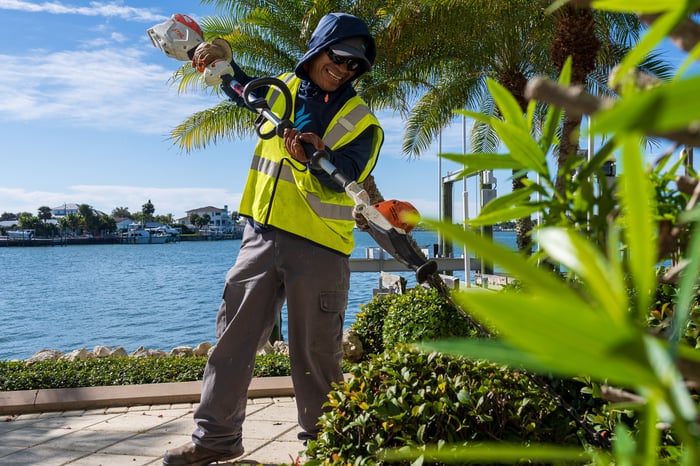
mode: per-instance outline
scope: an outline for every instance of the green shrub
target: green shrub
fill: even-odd
[[[390,348],[399,343],[409,343],[460,336],[475,336],[477,331],[466,317],[433,288],[418,287],[407,291],[405,294],[377,295],[367,304],[361,306],[361,310],[352,326],[362,343],[366,354],[379,354],[386,348]]]
[[[61,388],[179,382],[201,380],[206,362],[206,357],[202,356],[189,357],[103,358],[80,361],[58,360],[36,362],[30,365],[22,361],[0,361],[0,391]],[[257,355],[254,376],[259,377],[290,375],[289,357],[283,354]]]
[[[258,355],[256,358],[256,364],[254,370],[254,377],[286,376],[291,374],[291,370],[289,358],[287,355],[278,353],[270,353],[272,354]]]
[[[418,287],[405,294],[397,295],[393,302],[389,307],[382,333],[384,348],[391,348],[400,343],[412,343],[422,341],[429,341],[459,336],[464,337],[473,335],[470,323],[467,318],[433,288]]]
[[[376,356],[354,367],[349,382],[335,386],[330,394],[326,412],[321,419],[321,430],[318,440],[309,442],[306,454],[312,459],[335,465],[347,464],[362,465],[382,463],[377,455],[382,449],[406,446],[420,446],[442,442],[456,443],[490,441],[508,441],[523,444],[542,442],[563,445],[579,444],[575,422],[525,374],[485,362],[474,362],[437,353],[426,354],[402,347]]]
[[[360,313],[356,314],[355,322],[350,326],[361,341],[366,354],[378,354],[384,351],[383,337],[382,337],[385,318],[397,295],[378,295],[373,297],[369,303],[360,305]]]

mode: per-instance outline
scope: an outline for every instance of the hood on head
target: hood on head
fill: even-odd
[[[353,15],[342,13],[329,13],[321,18],[309,41],[308,50],[298,63],[295,69],[295,74],[302,79],[309,80],[309,76],[303,65],[313,57],[327,48],[331,47],[333,51],[346,56],[352,56],[361,59],[362,65],[354,75],[353,80],[370,70],[376,56],[376,45],[364,21]]]

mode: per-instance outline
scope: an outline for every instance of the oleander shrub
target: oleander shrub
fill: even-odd
[[[433,288],[416,287],[403,294],[377,295],[368,303],[361,306],[361,310],[352,326],[362,343],[366,354],[377,354],[400,343],[410,343],[454,337],[476,336],[477,331],[463,314]]]
[[[202,356],[186,357],[107,358],[89,359],[81,361],[55,360],[35,362],[29,365],[22,361],[0,361],[0,391],[120,385],[179,382],[201,380],[206,362],[206,357]],[[287,355],[275,353],[257,356],[254,372],[254,376],[261,377],[289,375],[291,371]]]
[[[382,464],[380,453],[383,449],[408,446],[418,447],[445,442],[452,444],[475,443],[483,441],[507,441],[525,445],[536,442],[563,445],[578,445],[577,424],[546,391],[542,391],[526,374],[497,365],[434,353],[423,353],[400,344],[396,349],[389,350],[355,366],[348,382],[334,386],[326,406],[327,412],[320,418],[321,431],[317,440],[309,442],[306,453],[311,460],[308,464],[353,465]]]

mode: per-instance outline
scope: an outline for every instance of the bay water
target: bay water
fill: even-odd
[[[241,240],[169,242],[161,245],[83,245],[40,247],[0,247],[0,359],[25,359],[42,349],[53,349],[67,352],[82,348],[90,350],[97,345],[120,346],[130,353],[141,346],[168,351],[174,347],[182,345],[194,346],[205,341],[215,343],[215,318],[221,299],[225,274],[234,263]],[[376,272],[352,273],[345,323],[346,329],[354,322],[361,305],[371,301],[373,289],[378,287],[380,274]],[[356,231],[356,247],[351,257],[366,258],[366,248],[377,245],[368,233]],[[437,234],[429,231],[414,231],[412,235],[418,245],[430,249],[437,241]],[[494,239],[509,245],[515,245],[514,232],[494,232]],[[415,286],[415,274],[407,270],[398,274],[406,277],[409,287]],[[286,340],[286,309],[282,310],[282,333]],[[464,270],[453,274],[464,282]]]

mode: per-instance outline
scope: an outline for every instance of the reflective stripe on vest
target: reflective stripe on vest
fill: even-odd
[[[321,217],[333,220],[347,220],[353,218],[352,213],[353,208],[349,206],[323,203],[318,196],[308,193],[305,197],[311,208]],[[295,181],[291,167],[261,157],[257,155],[253,157],[251,168],[272,178],[286,181],[291,183],[295,183]]]
[[[370,111],[368,107],[364,105],[359,105],[350,111],[346,116],[338,118],[338,123],[330,129],[323,139],[324,143],[329,147],[332,147],[346,135],[354,130],[356,124],[360,122]]]

